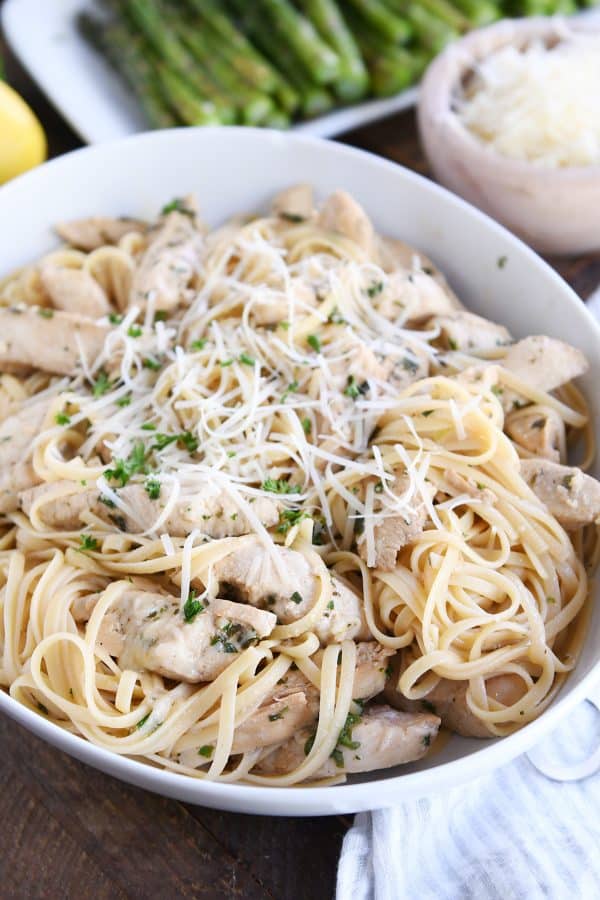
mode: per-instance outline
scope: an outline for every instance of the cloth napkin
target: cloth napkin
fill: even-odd
[[[568,717],[554,733],[531,752],[491,774],[477,779],[464,787],[408,801],[397,807],[358,814],[343,843],[338,870],[336,900],[561,900],[600,900],[600,688]],[[600,287],[587,302],[588,309],[600,320]]]

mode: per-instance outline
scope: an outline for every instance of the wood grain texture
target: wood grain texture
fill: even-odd
[[[324,900],[333,896],[337,858],[349,818],[275,819],[237,815],[195,807],[162,798],[125,785],[54,750],[8,719],[0,719],[0,823],[0,897],[4,900],[81,900],[130,900],[176,900],[180,898],[233,898],[281,900]],[[427,168],[420,150],[412,111],[345,135],[342,141],[377,153],[427,175]],[[54,156],[79,147],[82,143],[55,111],[8,52],[0,34],[0,55],[5,58],[7,77],[36,111],[48,134],[50,155]],[[552,262],[584,299],[600,282],[600,254],[596,256]]]

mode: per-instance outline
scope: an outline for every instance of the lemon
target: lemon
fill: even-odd
[[[0,80],[0,184],[43,162],[46,158],[47,148],[46,138],[40,123],[28,105],[6,82]]]

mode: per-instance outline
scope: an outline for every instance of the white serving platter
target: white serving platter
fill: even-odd
[[[112,140],[146,130],[148,126],[133,97],[121,80],[78,32],[75,20],[76,14],[83,10],[98,11],[101,5],[93,0],[7,0],[2,9],[2,25],[9,44],[29,73],[57,109],[84,141],[91,144]],[[418,88],[411,88],[393,97],[368,101],[295,125],[293,130],[321,137],[331,137],[413,106],[418,96]]]

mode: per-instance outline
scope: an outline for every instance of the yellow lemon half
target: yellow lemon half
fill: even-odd
[[[0,80],[0,185],[42,162],[46,159],[47,147],[46,138],[40,123],[28,105],[6,82]]]

